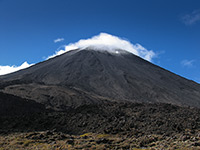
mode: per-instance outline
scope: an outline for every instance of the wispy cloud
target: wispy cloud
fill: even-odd
[[[22,65],[18,66],[13,66],[15,65],[11,66],[6,65],[8,66],[0,66],[0,75],[4,75],[10,73],[23,69],[24,69],[33,65],[34,64],[29,64],[26,62],[25,61]]]
[[[200,10],[196,10],[192,12],[192,13],[184,15],[185,16],[181,16],[183,17],[181,18],[184,24],[185,23],[187,25],[192,25],[199,21],[200,21]]]
[[[117,49],[122,49],[141,57],[149,61],[152,61],[152,58],[156,55],[153,50],[149,50],[137,43],[138,44],[133,44],[129,41],[119,37],[105,33],[99,33],[101,34],[92,37],[88,39],[82,39],[75,43],[71,43],[66,46],[65,47],[64,49],[57,51],[56,51],[54,55],[47,57],[50,58],[51,58],[64,53],[68,51],[73,50],[78,48],[83,49],[89,47],[95,50],[106,50],[110,52],[114,52],[115,53]]]
[[[181,61],[181,65],[185,67],[193,67],[194,65],[195,60],[188,60],[184,59],[186,60]]]
[[[54,44],[55,43],[64,41],[64,38],[58,38],[54,40]]]

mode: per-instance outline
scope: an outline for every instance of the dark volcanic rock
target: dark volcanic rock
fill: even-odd
[[[39,103],[34,102],[36,101],[24,99],[13,95],[7,94],[0,92],[0,115],[3,116],[13,116],[24,115],[33,113],[44,112],[45,110],[45,106]]]
[[[52,111],[52,112],[35,113],[24,115],[13,116],[6,117],[0,116],[0,130],[4,133],[3,131],[16,132],[22,131],[24,132],[29,131],[33,131],[56,130],[57,132],[61,132],[71,134],[81,134],[91,132],[95,133],[116,134],[124,134],[128,136],[140,137],[144,135],[153,135],[151,134],[171,136],[181,133],[183,134],[187,131],[189,131],[193,134],[198,133],[200,128],[200,110],[195,108],[187,108],[175,106],[168,104],[160,104],[158,103],[154,104],[140,103],[142,104],[134,103],[128,103],[124,104],[109,102],[104,104],[92,105],[87,105],[83,106],[63,112]],[[183,137],[182,140],[187,140],[190,135],[186,135],[187,138]],[[48,132],[48,135],[53,135],[53,132]],[[168,110],[169,111],[165,111],[167,106]]]

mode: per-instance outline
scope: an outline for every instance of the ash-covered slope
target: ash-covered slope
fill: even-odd
[[[13,95],[7,94],[0,92],[0,116],[14,116],[30,114],[35,113],[43,112],[45,111],[45,107],[41,104],[34,102],[36,101],[24,99]]]
[[[0,77],[0,85],[3,92],[13,94],[24,98],[28,98],[34,100],[54,109],[65,109],[69,107],[76,107],[83,104],[100,103],[105,100],[143,102],[153,102],[170,103],[183,106],[184,105],[188,105],[196,107],[200,107],[200,85],[194,82],[181,77],[172,73],[138,57],[130,53],[121,50],[120,53],[110,53],[106,51],[97,51],[89,49],[85,49],[83,50],[74,50],[35,65],[27,69],[4,76]]]

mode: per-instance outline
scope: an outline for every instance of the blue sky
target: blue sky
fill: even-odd
[[[152,60],[152,62],[162,67],[182,76],[200,83],[200,0],[111,0],[0,0],[0,66],[19,66],[26,61],[30,64],[42,61],[49,56],[55,53],[60,46],[76,42],[82,39],[90,38],[103,32],[129,40],[133,44],[139,43],[148,50],[153,50],[156,55]]]

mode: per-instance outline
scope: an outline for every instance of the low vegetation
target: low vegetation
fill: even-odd
[[[37,132],[19,133],[14,133],[7,135],[0,135],[0,150],[12,150],[16,149],[37,150],[61,150],[65,149],[68,150],[83,149],[87,150],[92,149],[97,149],[101,150],[106,149],[119,149],[142,150],[147,150],[166,149],[196,150],[200,149],[200,132],[193,137],[188,131],[187,135],[178,134],[178,135],[172,137],[157,135],[147,135],[149,136],[144,135],[139,138],[132,136],[126,136],[115,134],[117,135],[107,135],[105,136],[101,134],[93,133],[85,133],[83,137],[83,135],[71,135],[62,133],[60,132],[45,131],[41,132]]]

